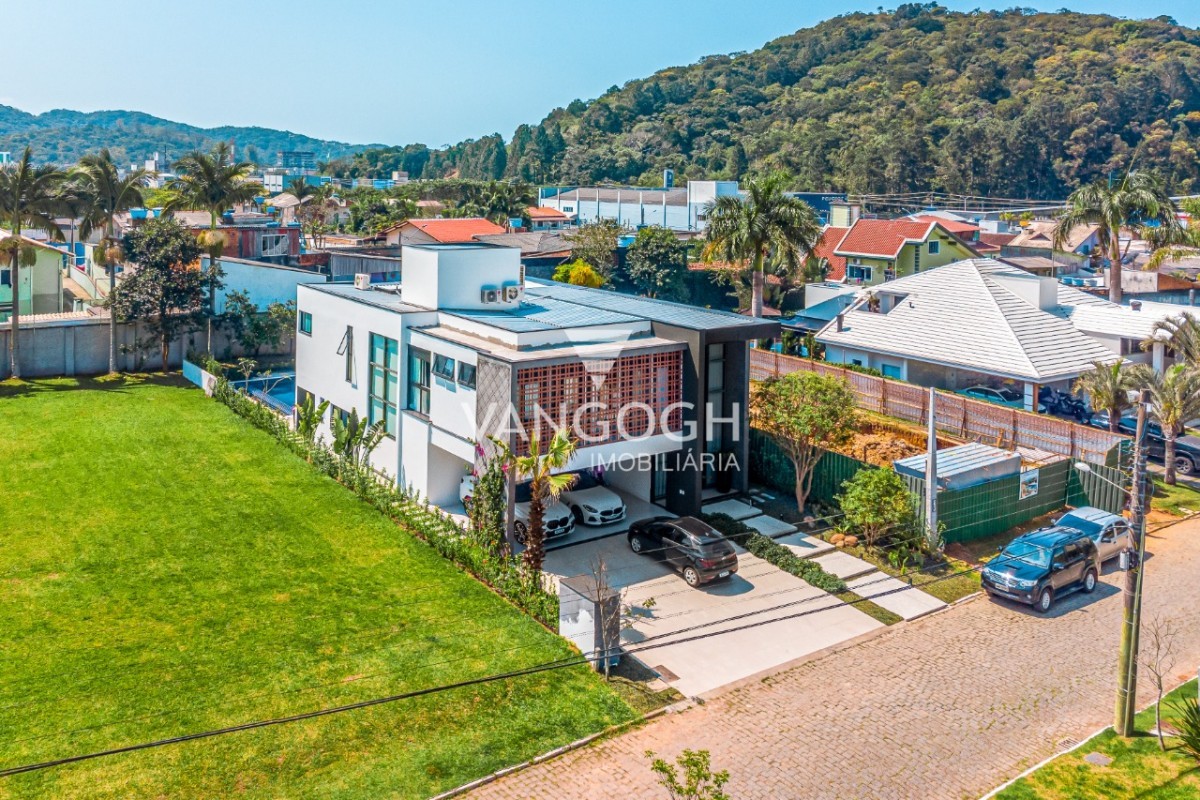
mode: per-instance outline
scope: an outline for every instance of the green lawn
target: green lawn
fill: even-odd
[[[336,705],[511,670],[570,656],[567,645],[215,401],[171,379],[0,383],[0,768]],[[0,781],[0,798],[267,797],[357,798],[424,797],[634,716],[629,706],[583,666],[292,724],[91,761]]]
[[[1081,747],[1052,761],[1028,776],[1019,780],[997,795],[997,800],[1081,800],[1095,798],[1140,798],[1144,800],[1192,800],[1200,795],[1200,767],[1183,753],[1172,749],[1172,740],[1167,738],[1167,752],[1161,752],[1156,737],[1148,733],[1154,726],[1153,708],[1139,714],[1136,720],[1138,735],[1129,739],[1119,738],[1110,728]],[[1185,695],[1195,698],[1198,687],[1193,679],[1164,700],[1163,721],[1169,721],[1172,715],[1171,698]],[[1096,766],[1084,761],[1084,757],[1095,751],[1114,759],[1108,766]]]
[[[1183,516],[1200,511],[1200,492],[1180,482],[1171,487],[1156,476],[1153,482],[1154,490],[1151,502],[1152,509],[1161,511],[1176,516]]]

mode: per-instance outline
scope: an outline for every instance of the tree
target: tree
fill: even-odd
[[[295,329],[295,302],[290,300],[286,303],[272,302],[265,311],[261,313],[246,291],[232,291],[226,297],[224,317],[232,333],[244,350],[256,358],[263,346],[278,347],[285,337]]]
[[[687,273],[687,246],[669,229],[658,226],[648,226],[639,230],[627,253],[626,271],[630,281],[641,293],[653,298],[682,299],[687,290],[684,278]]]
[[[206,276],[198,262],[202,249],[192,234],[173,220],[160,217],[128,233],[124,242],[126,258],[137,266],[112,292],[111,310],[123,321],[147,321],[152,332],[159,340],[162,370],[167,372],[170,343],[180,334],[194,325],[196,317],[203,307]]]
[[[0,259],[8,258],[13,302],[9,343],[10,372],[13,378],[20,378],[20,270],[22,266],[31,267],[36,261],[36,250],[22,236],[22,229],[29,227],[41,228],[58,241],[63,239],[61,230],[54,220],[55,216],[68,211],[69,204],[62,190],[66,174],[53,166],[32,164],[32,149],[27,146],[19,160],[0,167],[0,222],[7,226],[11,235],[0,243]]]
[[[1151,336],[1142,343],[1142,348],[1148,350],[1156,343],[1160,342],[1167,348],[1174,350],[1178,359],[1195,366],[1200,366],[1200,320],[1187,311],[1176,316],[1164,318],[1156,321],[1151,330]]]
[[[708,241],[704,254],[706,261],[718,257],[729,262],[748,264],[751,272],[752,290],[751,313],[756,317],[762,317],[764,272],[767,267],[795,275],[820,239],[822,232],[816,213],[806,202],[784,194],[792,179],[786,172],[776,171],[763,178],[749,181],[745,199],[736,194],[718,197],[707,209],[708,226],[706,234]]]
[[[1068,197],[1066,209],[1059,218],[1054,230],[1053,247],[1060,250],[1076,226],[1095,224],[1098,248],[1110,261],[1109,286],[1109,299],[1118,304],[1122,299],[1120,231],[1123,226],[1155,221],[1165,232],[1179,230],[1174,204],[1159,178],[1155,174],[1131,169],[1118,183],[1111,184],[1105,179],[1098,179],[1077,189]]]
[[[627,232],[626,228],[615,220],[603,219],[583,225],[565,237],[572,243],[572,253],[575,258],[589,264],[607,280],[610,279],[616,266],[619,237]]]
[[[178,160],[172,167],[180,174],[167,185],[178,194],[174,205],[208,211],[210,215],[210,228],[198,240],[208,253],[215,269],[209,270],[205,313],[207,317],[206,348],[211,353],[212,343],[212,319],[215,313],[216,293],[220,287],[221,274],[219,260],[224,251],[225,236],[217,230],[219,217],[228,209],[236,205],[249,202],[264,192],[263,186],[248,179],[255,165],[247,161],[235,162],[228,143],[221,141],[208,153],[194,151]]]
[[[750,421],[752,425],[767,434],[790,458],[795,468],[795,496],[799,510],[803,511],[811,487],[813,470],[825,450],[845,444],[852,438],[858,423],[854,396],[844,381],[805,371],[799,371],[753,385],[751,393]]]
[[[1176,652],[1176,643],[1178,632],[1170,619],[1157,614],[1147,624],[1143,625],[1139,639],[1143,639],[1140,649],[1139,661],[1150,675],[1157,694],[1155,709],[1156,732],[1161,751],[1166,749],[1162,729],[1161,709],[1164,692],[1164,684],[1167,674],[1173,669]]]
[[[605,278],[584,261],[577,260],[573,262],[561,264],[555,269],[552,279],[556,281],[574,285],[600,289],[605,283]]]
[[[1148,389],[1150,397],[1150,411],[1161,427],[1164,440],[1165,483],[1173,486],[1176,482],[1175,454],[1177,437],[1182,434],[1187,421],[1200,416],[1200,369],[1187,364],[1176,364],[1160,375],[1141,364],[1137,372],[1144,388]]]
[[[544,518],[546,507],[574,482],[574,474],[554,474],[554,470],[562,470],[575,452],[575,444],[566,431],[559,430],[555,432],[543,453],[540,435],[534,433],[530,438],[528,455],[516,456],[512,459],[513,471],[516,478],[528,478],[530,482],[529,522],[523,556],[524,564],[535,574],[541,570],[545,555],[544,544],[545,537]]]
[[[890,468],[867,468],[860,470],[849,480],[843,484],[843,493],[837,497],[844,516],[844,527],[861,539],[869,550],[873,550],[881,538],[887,533],[914,524],[915,512],[913,497],[898,474]]]
[[[1108,365],[1098,361],[1093,363],[1093,369],[1079,376],[1074,387],[1074,393],[1086,396],[1093,411],[1109,413],[1109,431],[1118,432],[1120,419],[1124,411],[1132,406],[1128,393],[1137,389],[1140,384],[1141,379],[1136,371],[1128,367],[1122,359],[1118,359],[1115,363]]]
[[[505,535],[508,501],[506,490],[508,449],[503,443],[493,439],[497,448],[490,456],[482,445],[476,444],[476,467],[471,471],[474,478],[470,501],[467,505],[470,533],[476,543],[492,556],[509,556],[508,541]]]
[[[671,800],[729,800],[729,796],[722,790],[730,777],[727,769],[714,773],[711,769],[711,758],[708,750],[695,751],[685,748],[673,764],[655,756],[654,752],[649,750],[645,751],[645,757],[652,760],[651,769],[659,778],[659,783],[666,789]]]
[[[147,174],[144,169],[133,170],[122,175],[112,158],[109,150],[105,148],[98,153],[83,156],[73,174],[74,188],[81,205],[80,236],[86,240],[96,230],[102,231],[103,238],[94,249],[100,264],[105,267],[109,278],[110,296],[116,284],[116,269],[122,253],[116,238],[115,220],[118,215],[143,204],[144,180]],[[117,372],[116,314],[110,314],[109,373]]]

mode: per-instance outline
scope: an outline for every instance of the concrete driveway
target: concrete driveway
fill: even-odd
[[[594,574],[600,561],[606,566],[609,584],[624,591],[624,602],[634,609],[633,623],[621,636],[628,651],[643,648],[635,656],[686,696],[701,695],[882,627],[880,623],[854,608],[841,605],[837,599],[739,548],[739,571],[732,578],[692,590],[674,570],[651,557],[632,554],[625,536],[617,536],[548,552],[544,570],[559,577]],[[745,626],[803,612],[804,616],[754,627]],[[745,628],[713,638],[693,638],[737,627]],[[758,613],[785,604],[787,608]],[[651,609],[644,606],[651,598],[655,601]]]

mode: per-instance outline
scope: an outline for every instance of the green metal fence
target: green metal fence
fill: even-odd
[[[751,429],[750,452],[751,480],[789,494],[795,491],[795,469],[790,459],[769,436],[756,429]],[[818,462],[814,470],[810,498],[814,501],[834,504],[836,495],[841,492],[842,484],[854,476],[859,470],[870,467],[868,463],[834,452],[826,452]]]

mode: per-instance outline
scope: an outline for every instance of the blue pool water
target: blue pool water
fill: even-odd
[[[296,392],[295,376],[293,372],[279,372],[268,376],[252,378],[248,381],[242,380],[234,382],[235,386],[284,414],[291,414],[295,404]]]

